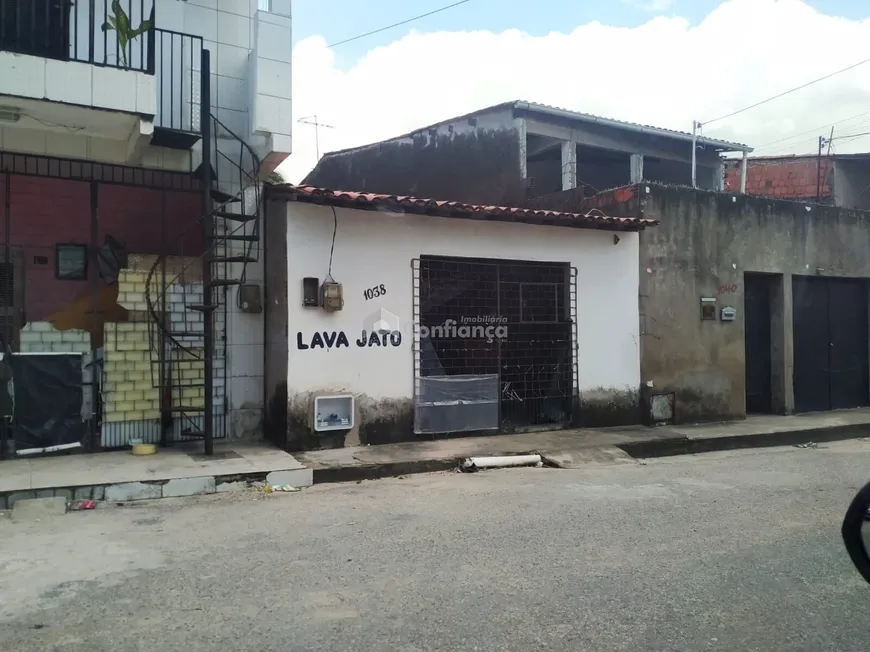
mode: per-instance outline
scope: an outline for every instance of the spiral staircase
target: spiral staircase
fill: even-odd
[[[168,445],[178,441],[203,440],[206,455],[213,455],[214,440],[226,437],[228,412],[226,351],[229,301],[234,288],[244,285],[249,266],[260,259],[260,215],[262,208],[261,161],[250,145],[212,114],[210,108],[210,69],[208,52],[204,50],[201,83],[202,155],[198,173],[202,195],[202,216],[193,228],[202,233],[185,233],[154,260],[147,277],[145,294],[148,314],[153,386],[160,390],[162,433],[161,444]],[[199,242],[194,255],[185,255],[184,246],[191,238]]]

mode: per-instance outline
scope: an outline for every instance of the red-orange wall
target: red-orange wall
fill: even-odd
[[[5,204],[5,177],[0,176],[0,246],[5,244],[6,220],[9,219],[10,243],[13,251],[23,251],[25,278],[25,319],[30,322],[43,320],[89,291],[89,282],[55,279],[55,244],[60,243],[91,244],[91,184],[88,182],[10,175],[11,207],[7,216]],[[97,247],[102,244],[107,234],[126,245],[127,253],[160,254],[166,242],[166,252],[175,255],[194,255],[202,252],[202,240],[199,219],[201,212],[200,195],[194,192],[165,191],[165,205],[162,191],[134,187],[99,184],[97,199],[98,230]],[[94,252],[88,251],[88,276],[91,280],[98,275]],[[34,264],[34,256],[43,256],[49,260],[45,265]],[[166,236],[162,233],[164,204],[166,212]]]
[[[831,193],[830,180],[831,160],[826,157],[821,161],[821,175],[817,157],[782,157],[780,158],[750,158],[748,162],[746,186],[747,194],[794,200],[815,199],[819,190],[818,183],[821,176],[821,199],[828,198]],[[726,168],[726,191],[739,193],[742,162],[728,164]]]

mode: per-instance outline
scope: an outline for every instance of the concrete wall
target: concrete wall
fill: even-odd
[[[744,274],[753,272],[769,274],[774,296],[771,308],[772,398],[774,411],[788,414],[794,410],[793,377],[792,276],[801,274],[870,279],[870,213],[840,208],[646,183],[603,192],[587,200],[580,189],[536,198],[527,202],[530,207],[569,211],[585,211],[596,208],[611,216],[641,216],[661,220],[661,225],[640,233],[639,284],[642,386],[644,395],[674,393],[674,420],[683,423],[745,418]],[[716,298],[717,313],[724,307],[736,308],[735,322],[701,321],[701,297]]]
[[[413,260],[422,255],[436,255],[513,260],[566,262],[577,268],[577,380],[580,421],[584,414],[607,415],[622,421],[627,413],[636,418],[639,372],[637,233],[620,233],[617,245],[611,232],[395,214],[337,208],[335,219],[329,207],[287,201],[287,303],[289,334],[287,386],[288,398],[288,427],[292,445],[314,447],[320,443],[309,436],[310,401],[316,393],[352,393],[358,402],[358,426],[341,444],[390,442],[414,439],[412,428],[414,373],[413,330]],[[331,314],[319,308],[302,308],[302,278],[310,275],[323,279],[328,267],[334,232],[336,236],[331,276],[343,285],[345,309]],[[400,344],[382,347],[358,346],[362,329],[370,330],[383,309],[397,316],[403,336]],[[348,346],[311,346],[314,335],[325,340],[344,332]],[[366,300],[365,289],[382,286],[382,296]]]
[[[740,195],[723,194],[647,184],[636,199],[622,204],[629,210],[638,204],[645,217],[661,219],[661,226],[642,232],[640,248],[640,288],[642,359],[642,381],[652,383],[654,392],[675,393],[675,417],[678,422],[712,421],[745,417],[745,359],[743,297],[745,272],[758,272],[783,275],[776,280],[777,293],[772,312],[774,332],[772,336],[773,366],[771,383],[775,411],[786,413],[793,411],[791,283],[793,275],[815,275],[870,278],[870,213]],[[700,320],[700,297],[716,297],[718,310],[729,305],[737,310],[735,322]]]
[[[842,159],[836,158],[833,163],[834,193],[834,202],[838,206],[861,209],[865,210],[870,209],[870,159]]]

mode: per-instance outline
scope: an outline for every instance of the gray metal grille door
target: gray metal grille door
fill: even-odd
[[[576,336],[577,310],[577,270],[566,264],[517,261],[501,261],[424,256],[412,262],[413,281],[415,432],[421,434],[494,430],[508,432],[531,426],[570,424],[574,410],[578,359]]]

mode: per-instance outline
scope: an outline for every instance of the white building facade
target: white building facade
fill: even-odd
[[[81,433],[64,435],[88,450],[120,448],[135,440],[163,442],[205,438],[207,452],[213,439],[260,436],[263,406],[264,331],[262,309],[262,179],[291,153],[291,0],[9,0],[0,29],[0,200],[0,274],[3,338],[15,354],[81,354],[85,365]],[[14,425],[0,444],[0,458],[17,448]],[[45,441],[28,442],[29,449],[56,446],[48,434]],[[94,387],[102,400],[92,403]]]
[[[562,427],[589,422],[584,417],[604,410],[636,410],[639,386],[638,231],[653,224],[645,221],[482,207],[320,191],[309,187],[285,187],[270,194],[267,221],[267,432],[293,449],[403,441],[450,432],[476,431],[509,432],[531,427]],[[323,284],[340,283],[343,305],[337,310],[325,305]]]

